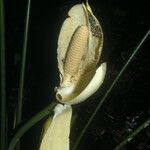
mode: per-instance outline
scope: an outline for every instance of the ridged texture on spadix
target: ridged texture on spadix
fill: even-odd
[[[67,52],[66,55],[65,63],[64,67],[65,75],[69,74],[70,75],[72,76],[76,74],[78,70],[79,66],[81,62],[81,60],[85,54],[87,50],[88,30],[87,26],[81,26],[77,28],[72,38]]]
[[[98,86],[99,88],[102,83],[106,72],[106,65],[102,65],[100,71],[97,71],[97,64],[100,58],[101,53],[103,44],[103,34],[102,29],[99,22],[93,13],[87,1],[86,4],[79,4],[72,7],[68,13],[68,17],[63,24],[59,35],[57,52],[58,66],[60,74],[60,83],[56,90],[56,99],[62,103],[71,104],[75,104],[85,100],[96,91]]]

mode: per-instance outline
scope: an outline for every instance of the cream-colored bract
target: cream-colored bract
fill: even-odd
[[[72,110],[71,106],[67,105],[58,104],[55,108],[54,112],[55,112],[54,116],[50,125],[46,131],[46,133],[44,133],[44,137],[42,139],[40,147],[40,150],[69,150],[69,143],[70,125],[72,113]]]
[[[81,102],[85,100],[90,97],[90,96],[96,92],[103,82],[106,72],[106,63],[103,63],[96,71],[95,75],[94,76],[90,82],[87,86],[78,96],[71,100],[66,102],[68,104],[76,104]]]
[[[56,90],[56,99],[62,103],[69,104],[75,104],[81,102],[85,100],[95,92],[100,87],[103,82],[106,72],[106,64],[102,64],[97,70],[97,64],[99,61],[102,49],[103,43],[103,34],[102,29],[99,22],[93,13],[87,1],[86,4],[79,4],[72,7],[68,13],[68,18],[64,22],[61,29],[59,36],[58,43],[57,54],[58,66],[60,74],[60,83]],[[81,35],[76,33],[78,28],[82,27],[82,26],[86,27],[88,32],[86,36],[87,41],[85,46],[76,46],[78,45],[82,45],[77,38],[74,38],[75,35]],[[75,46],[70,46],[73,42]],[[79,55],[74,53],[79,51]],[[81,40],[82,43],[85,39]],[[65,58],[72,58],[73,59],[67,59]],[[85,54],[81,53],[85,51]],[[79,56],[78,60],[76,56]],[[83,55],[81,57],[80,53]],[[71,56],[69,57],[68,56],[71,54]],[[77,62],[73,61],[77,60]],[[67,67],[65,66],[67,63]],[[73,72],[72,74],[69,72]],[[82,37],[85,38],[85,36]]]

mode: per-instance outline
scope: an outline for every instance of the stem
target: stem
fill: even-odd
[[[27,43],[28,35],[29,23],[29,19],[30,9],[31,1],[29,0],[28,1],[27,9],[26,20],[25,26],[24,37],[23,49],[22,56],[21,70],[20,75],[19,90],[18,101],[16,115],[16,125],[18,125],[22,120],[22,113],[23,101],[23,97],[24,83],[25,69],[26,59]]]
[[[53,103],[49,106],[48,106],[36,115],[33,117],[18,130],[13,137],[9,145],[8,150],[14,150],[15,146],[20,139],[24,134],[25,133],[34,125],[40,121],[42,119],[51,113],[52,113],[52,111],[54,107],[56,104],[57,103]]]
[[[7,131],[6,114],[6,89],[5,80],[6,82],[5,75],[5,26],[4,19],[5,21],[4,16],[4,4],[3,0],[0,0],[0,68],[1,80],[0,91],[1,107],[1,113],[0,117],[1,121],[0,126],[0,148],[1,150],[5,150],[6,149],[7,139]]]
[[[98,111],[99,110],[106,99],[111,92],[113,88],[116,84],[120,78],[121,76],[124,72],[133,59],[133,58],[141,47],[142,45],[148,37],[150,33],[150,28],[145,35],[135,49],[134,49],[132,53],[125,64],[120,71],[117,76],[112,83],[109,88],[106,92],[104,96],[103,96],[101,100],[97,106],[95,110],[92,114],[88,121],[87,122],[87,123],[83,129],[81,133],[77,139],[77,140],[74,145],[73,150],[75,150],[77,147],[79,143],[86,131],[90,124],[94,118]]]
[[[150,118],[147,120],[141,125],[133,132],[131,134],[130,133],[128,137],[127,135],[127,138],[117,146],[116,147],[114,150],[120,150],[120,149],[124,147],[122,146],[124,146],[133,140],[133,139],[137,134],[150,125]]]

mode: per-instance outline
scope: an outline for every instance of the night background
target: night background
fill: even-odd
[[[149,45],[150,39],[146,40],[141,48],[116,85],[113,89],[103,105],[96,115],[82,139],[77,149],[80,150],[92,150],[100,149],[111,150],[122,141],[133,131],[140,125],[150,117],[150,107],[149,103],[150,99],[149,91],[150,93],[150,62]],[[89,0],[89,3],[95,15],[100,22],[104,33],[104,45],[100,62],[107,62],[107,73],[103,84],[99,90],[91,97],[86,101],[80,104],[73,106],[73,115],[75,119],[71,129],[70,141],[72,147],[81,131],[102,97],[105,93],[137,45],[147,32],[150,26],[150,20],[148,0],[130,1],[132,0]],[[67,16],[69,9],[74,5],[85,1],[73,0],[41,0],[31,0],[31,6],[27,54],[25,80],[25,84],[23,108],[23,118],[22,125],[33,116],[45,107],[55,100],[54,87],[59,84],[59,74],[57,66],[57,52],[57,43],[59,32],[63,22]],[[5,0],[6,48],[6,85],[8,118],[9,140],[10,141],[14,134],[13,126],[14,114],[16,106],[18,92],[21,60],[26,10],[27,4],[27,0]],[[38,150],[39,142],[42,126],[45,120],[44,118],[43,120],[34,126],[25,134],[21,140],[21,150],[29,149],[30,150]],[[150,149],[150,127],[148,127],[141,132],[127,145],[123,148],[129,150],[146,150]]]

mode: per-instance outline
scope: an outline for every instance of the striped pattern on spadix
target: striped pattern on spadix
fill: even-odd
[[[79,66],[81,62],[81,60],[87,49],[88,39],[88,35],[89,35],[88,31],[88,27],[84,25],[83,25],[79,27],[78,27],[75,32],[73,36],[69,45],[67,53],[66,52],[66,57],[64,67],[65,74],[68,74],[72,76],[76,74],[78,70]]]

